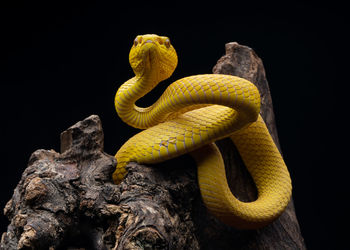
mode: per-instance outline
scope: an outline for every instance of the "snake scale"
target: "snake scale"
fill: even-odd
[[[149,107],[143,108],[136,106],[135,102],[151,90],[160,82],[170,77],[175,69],[178,61],[176,52],[168,37],[150,34],[137,36],[130,51],[129,60],[135,76],[121,85],[115,96],[115,107],[118,114],[123,121],[129,125],[144,130],[129,139],[119,150],[116,155],[117,166],[113,176],[114,183],[119,184],[127,173],[126,166],[129,162],[137,162],[143,164],[158,163],[189,152],[195,159],[198,169],[198,182],[203,200],[208,210],[224,223],[239,229],[255,229],[267,225],[277,218],[283,212],[290,200],[292,187],[288,170],[260,115],[260,95],[255,85],[245,79],[230,75],[210,74],[196,75],[183,78],[172,83],[155,103]],[[258,198],[251,202],[243,202],[237,199],[230,191],[225,174],[225,168],[222,157],[214,141],[230,136],[236,146],[258,189]]]

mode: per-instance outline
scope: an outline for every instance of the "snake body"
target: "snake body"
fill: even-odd
[[[170,77],[177,65],[177,56],[175,50],[171,44],[169,38],[155,35],[137,36],[130,51],[129,60],[135,76],[124,83],[118,90],[115,97],[115,106],[118,114],[123,121],[136,128],[145,129],[128,140],[119,150],[116,155],[117,166],[113,176],[114,183],[119,184],[127,173],[125,166],[130,162],[136,162],[144,164],[158,163],[189,152],[195,159],[198,169],[198,180],[202,198],[208,210],[223,222],[238,229],[252,229],[261,227],[270,223],[280,215],[289,203],[292,188],[289,173],[282,157],[272,139],[260,114],[260,95],[255,85],[245,79],[234,76],[214,74],[196,75],[180,79],[171,84],[154,104],[146,108],[141,108],[135,105],[136,101],[150,91],[161,81]],[[243,160],[255,183],[258,191],[258,199],[251,202],[240,202],[230,191],[225,174],[225,169],[221,154],[213,142],[224,137],[230,137],[236,145]]]

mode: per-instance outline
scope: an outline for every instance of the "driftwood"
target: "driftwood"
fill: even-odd
[[[111,176],[116,164],[115,158],[103,152],[103,132],[100,119],[95,114],[71,127],[61,134],[61,153],[45,150],[35,151],[30,158],[28,165],[10,200],[3,211],[11,222],[1,239],[1,249],[306,249],[304,244],[294,210],[292,201],[279,219],[262,229],[239,231],[225,225],[208,213],[201,200],[196,177],[196,166],[190,156],[185,156],[153,166],[144,166],[133,163],[128,164],[129,173],[119,186],[112,184]],[[246,78],[257,85],[262,96],[262,107],[261,112],[277,145],[279,146],[274,117],[271,98],[262,62],[251,48],[230,42],[226,47],[226,55],[222,57],[214,68],[214,73],[232,74]],[[257,196],[254,184],[231,140],[221,140],[218,144],[223,153],[228,177],[233,193],[241,200],[253,200]]]

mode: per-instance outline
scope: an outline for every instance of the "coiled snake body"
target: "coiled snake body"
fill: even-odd
[[[124,83],[118,90],[115,97],[115,106],[118,114],[123,121],[136,128],[145,129],[128,140],[116,154],[117,166],[112,178],[116,184],[120,183],[126,174],[125,166],[131,161],[147,164],[157,163],[189,152],[194,158],[198,166],[198,180],[203,200],[209,211],[225,223],[239,229],[249,229],[258,228],[268,224],[278,217],[284,210],[289,202],[291,194],[291,181],[287,168],[260,115],[260,95],[255,85],[244,79],[235,76],[212,74],[190,76],[176,81],[169,86],[158,100],[151,107],[141,108],[136,106],[135,102],[151,90],[161,81],[170,77],[177,65],[177,56],[175,50],[167,37],[152,35],[137,36],[131,49],[129,57],[135,76]],[[227,183],[224,164],[220,152],[213,142],[224,137],[230,137],[235,144],[256,185],[258,192],[257,200],[250,202],[239,201],[231,192]]]

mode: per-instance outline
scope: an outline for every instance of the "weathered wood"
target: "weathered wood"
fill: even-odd
[[[261,97],[261,109],[260,113],[264,120],[272,137],[282,154],[278,138],[277,129],[274,116],[272,100],[264,68],[262,61],[251,48],[233,42],[225,45],[226,53],[213,68],[213,73],[235,75],[246,79],[254,83],[259,90]],[[262,229],[254,231],[249,237],[249,244],[242,248],[257,249],[305,249],[305,245],[295,213],[292,199],[286,210],[276,221]],[[243,163],[236,148],[230,139],[225,139],[217,142],[219,147],[222,152],[226,168],[226,172],[230,187],[234,194],[240,199],[244,201],[249,201],[254,200],[257,196],[257,191],[253,181]]]
[[[115,158],[103,152],[103,133],[100,119],[93,115],[71,127],[61,134],[61,153],[44,150],[39,150],[33,153],[19,183],[14,191],[13,196],[6,206],[4,212],[11,222],[1,239],[1,249],[305,249],[292,202],[280,218],[270,225],[259,230],[239,231],[225,225],[208,213],[201,199],[197,183],[195,162],[187,155],[153,166],[144,166],[133,163],[128,164],[128,174],[123,182],[117,186],[112,183],[111,176],[116,164]],[[278,141],[270,93],[262,63],[251,48],[230,42],[226,47],[226,55],[222,57],[214,68],[214,73],[234,74],[245,78],[257,85],[262,95],[262,107],[261,112],[277,145]],[[232,191],[240,200],[254,200],[257,194],[254,184],[231,140],[221,140],[218,144],[223,154]]]

